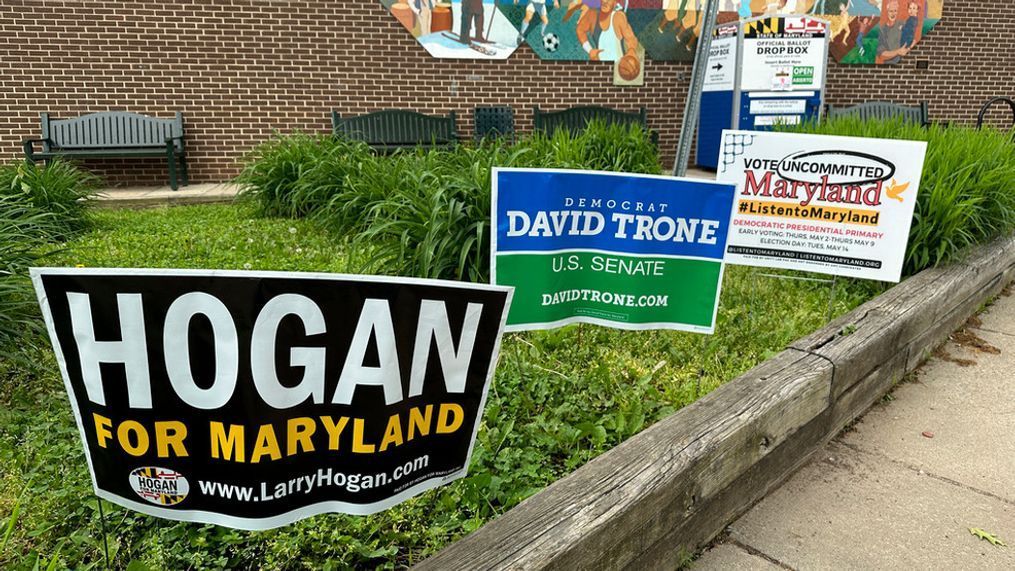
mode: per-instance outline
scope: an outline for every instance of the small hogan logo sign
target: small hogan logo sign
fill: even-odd
[[[168,506],[179,504],[185,499],[189,492],[189,482],[183,475],[173,470],[156,467],[142,467],[132,471],[129,476],[130,485],[137,494],[144,499],[154,504]]]

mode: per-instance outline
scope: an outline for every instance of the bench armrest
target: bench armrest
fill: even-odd
[[[183,145],[182,143],[184,138],[182,134],[177,136],[171,136],[165,138],[165,146],[167,152],[177,152],[175,142],[179,140],[181,143],[179,152],[183,152]]]
[[[26,158],[31,159],[34,154],[34,143],[52,143],[51,140],[42,138],[36,138],[34,139],[25,139],[22,144],[26,157]]]

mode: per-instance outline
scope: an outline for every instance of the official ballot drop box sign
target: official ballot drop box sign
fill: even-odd
[[[827,21],[804,16],[785,15],[758,18],[717,26],[709,56],[707,73],[701,99],[696,164],[700,167],[715,170],[718,166],[722,130],[729,129],[765,131],[778,124],[795,124],[819,118],[824,104],[824,97],[829,28]]]

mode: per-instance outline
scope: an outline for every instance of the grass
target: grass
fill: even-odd
[[[55,254],[49,261],[57,265],[114,266],[156,268],[269,269],[284,271],[308,270],[347,273],[355,269],[344,252],[343,241],[321,230],[306,220],[256,217],[248,207],[210,206],[205,208],[161,208],[141,211],[123,210],[100,210],[95,213],[95,228]]]
[[[675,332],[630,333],[588,326],[507,336],[467,478],[370,517],[324,515],[269,532],[248,532],[155,519],[105,504],[113,567],[226,569],[231,568],[300,569],[393,568],[416,563],[651,424],[690,403],[780,350],[789,342],[823,324],[829,300],[827,285],[766,279],[750,269],[733,267],[727,270],[717,336],[707,337]],[[25,569],[46,565],[56,559],[73,568],[103,568],[98,513],[76,427],[51,350],[31,350],[30,366],[0,362],[0,479],[0,530],[12,529],[0,556],[0,568]],[[52,255],[51,264],[97,267],[143,267],[218,268],[358,272],[371,261],[348,256],[344,242],[310,221],[259,217],[254,205],[221,205],[134,211],[97,211],[93,228]],[[841,282],[834,313],[843,313],[873,294],[863,284]]]

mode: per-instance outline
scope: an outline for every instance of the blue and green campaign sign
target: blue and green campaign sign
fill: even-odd
[[[724,266],[723,260],[736,188],[733,184],[659,176],[601,172],[534,169],[494,169],[492,205],[492,283],[516,287],[507,323],[506,331],[548,329],[574,323],[592,323],[623,329],[671,329],[713,333]]]

